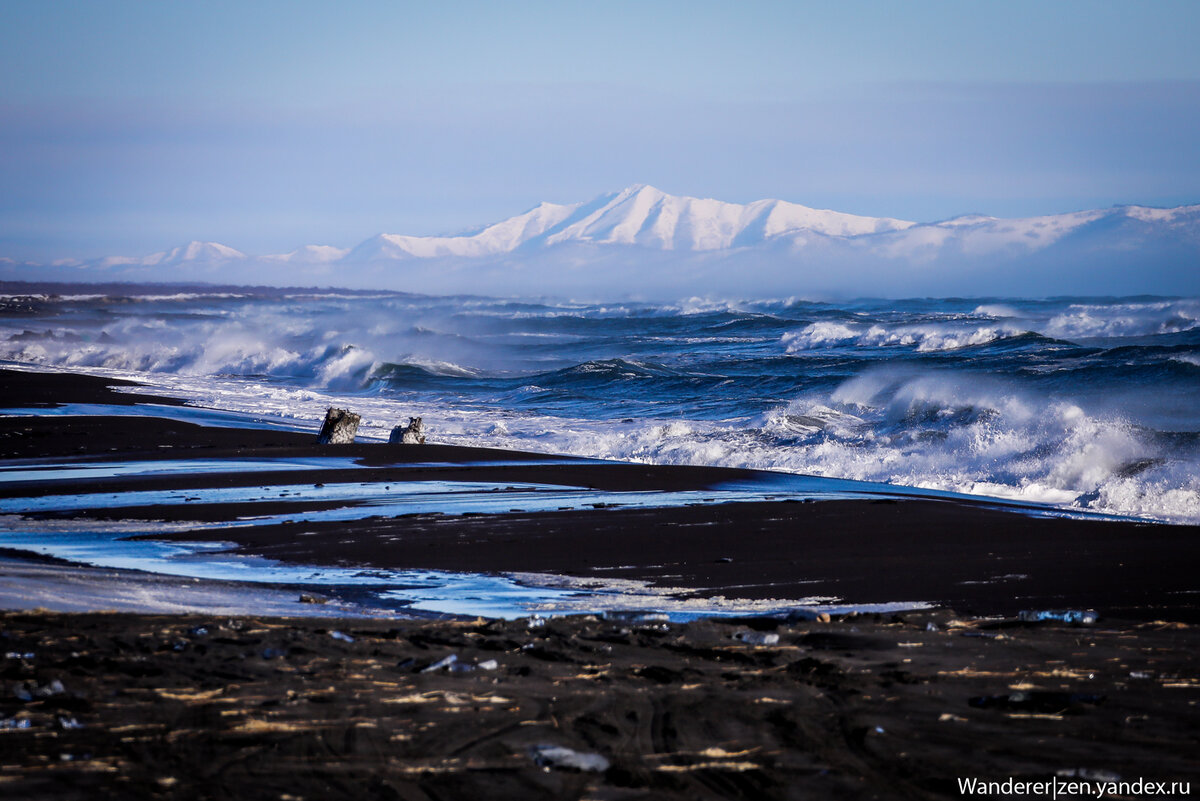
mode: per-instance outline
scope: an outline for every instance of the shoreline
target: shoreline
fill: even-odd
[[[233,541],[230,557],[264,557],[281,566],[438,571],[477,575],[544,574],[549,584],[568,582],[581,591],[632,582],[652,592],[627,600],[640,606],[662,593],[695,600],[707,596],[745,599],[747,609],[764,601],[853,605],[903,603],[946,605],[968,615],[1015,614],[1022,609],[1087,608],[1124,619],[1200,620],[1200,581],[1190,566],[1200,563],[1200,526],[1028,514],[979,499],[829,494],[823,487],[853,484],[727,468],[641,465],[442,445],[396,446],[378,443],[318,447],[309,433],[263,428],[225,428],[159,417],[149,416],[0,417],[0,509],[28,541],[68,536],[73,527],[113,531],[130,550],[143,543],[161,550],[196,542]],[[0,410],[55,402],[138,406],[180,401],[113,391],[113,379],[59,373],[1,371]],[[790,492],[783,481],[816,489]],[[55,467],[40,468],[29,460],[54,460]]]

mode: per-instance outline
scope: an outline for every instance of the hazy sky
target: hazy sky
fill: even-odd
[[[193,239],[215,240],[252,253],[280,252],[308,242],[349,246],[375,233],[446,233],[511,216],[543,200],[572,203],[639,181],[675,193],[744,202],[769,196],[836,210],[929,221],[972,211],[1011,217],[1128,203],[1175,205],[1200,202],[1200,1],[1070,2],[604,2],[92,2],[1,0],[0,5],[0,256],[34,259],[149,253]]]

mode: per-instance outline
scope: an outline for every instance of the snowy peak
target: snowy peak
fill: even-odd
[[[419,236],[380,234],[360,244],[347,256],[351,262],[418,258],[494,256],[525,249],[575,243],[597,245],[630,245],[668,251],[709,251],[754,246],[770,240],[808,233],[842,237],[905,229],[915,223],[888,218],[873,218],[816,209],[777,200],[764,200],[744,205],[713,200],[671,195],[649,185],[635,184],[617,193],[602,195],[589,202],[566,205],[543,203],[526,212],[471,233],[455,236]]]
[[[794,234],[815,233],[827,236],[855,236],[910,227],[914,223],[887,218],[873,218],[815,209],[778,200],[763,200],[744,205],[715,200],[670,195],[648,185],[634,185],[608,198],[586,216],[560,229],[546,238],[547,244],[581,241],[603,244],[637,245],[666,250],[708,251],[757,245],[773,238]]]
[[[185,245],[174,248],[168,251],[153,254],[142,260],[142,264],[149,266],[163,266],[194,262],[218,262],[246,258],[246,254],[224,245],[213,242],[193,241]]]
[[[225,267],[231,272],[275,268],[282,275],[328,276],[334,266],[388,265],[425,260],[462,260],[464,269],[475,259],[482,264],[586,264],[616,257],[630,264],[664,253],[681,262],[690,254],[698,254],[697,265],[769,255],[771,263],[829,263],[836,257],[853,264],[873,260],[893,264],[978,263],[979,258],[1019,259],[1044,251],[1081,253],[1134,252],[1152,245],[1184,262],[1200,251],[1200,205],[1160,208],[1132,205],[1016,219],[970,214],[929,224],[885,217],[870,217],[814,208],[772,198],[743,204],[670,194],[646,184],[636,184],[574,205],[543,202],[516,216],[461,234],[438,236],[381,233],[348,250],[326,245],[308,245],[284,254],[252,257],[220,243],[196,241],[142,258],[114,257],[53,265],[65,268],[95,267],[112,276],[122,272],[152,275],[166,267],[175,267],[173,274],[209,277]]]

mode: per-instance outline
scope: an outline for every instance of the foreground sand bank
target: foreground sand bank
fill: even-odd
[[[758,619],[699,621],[685,625],[578,617],[529,622],[308,621],[251,617],[1,614],[6,692],[0,702],[3,787],[12,798],[137,798],[624,799],[959,798],[957,778],[1195,781],[1195,731],[1200,684],[1194,672],[1195,628],[1162,622],[1106,625],[1095,628],[962,620],[945,611],[789,624]]]

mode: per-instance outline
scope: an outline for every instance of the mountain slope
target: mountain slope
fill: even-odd
[[[361,262],[383,259],[426,258],[454,256],[471,258],[509,252],[562,223],[582,204],[564,205],[542,203],[530,211],[489,226],[476,233],[456,236],[414,236],[390,234],[380,234],[367,240],[351,250],[347,257],[349,261]]]
[[[778,200],[763,200],[744,205],[706,199],[672,196],[646,185],[634,185],[612,196],[610,200],[585,217],[549,234],[545,239],[548,245],[572,242],[637,245],[665,250],[698,251],[722,250],[734,247],[751,247],[785,235],[811,232],[831,236],[852,236],[907,228],[914,223],[887,218],[873,218],[815,209]]]
[[[599,197],[590,202],[568,205],[542,204],[532,210],[487,227],[475,233],[456,236],[411,236],[380,233],[351,250],[347,260],[357,262],[393,259],[455,257],[474,258],[508,253],[524,248],[579,243],[603,245],[634,245],[662,250],[707,251],[756,246],[778,237],[809,232],[832,236],[852,236],[905,229],[915,223],[887,218],[873,218],[815,209],[778,200],[764,200],[744,205],[713,200],[673,196],[646,185],[634,185],[620,192]]]
[[[153,254],[143,259],[142,263],[149,266],[165,266],[176,265],[189,262],[209,262],[246,259],[246,254],[224,245],[213,242],[193,241],[185,245],[164,252]]]

